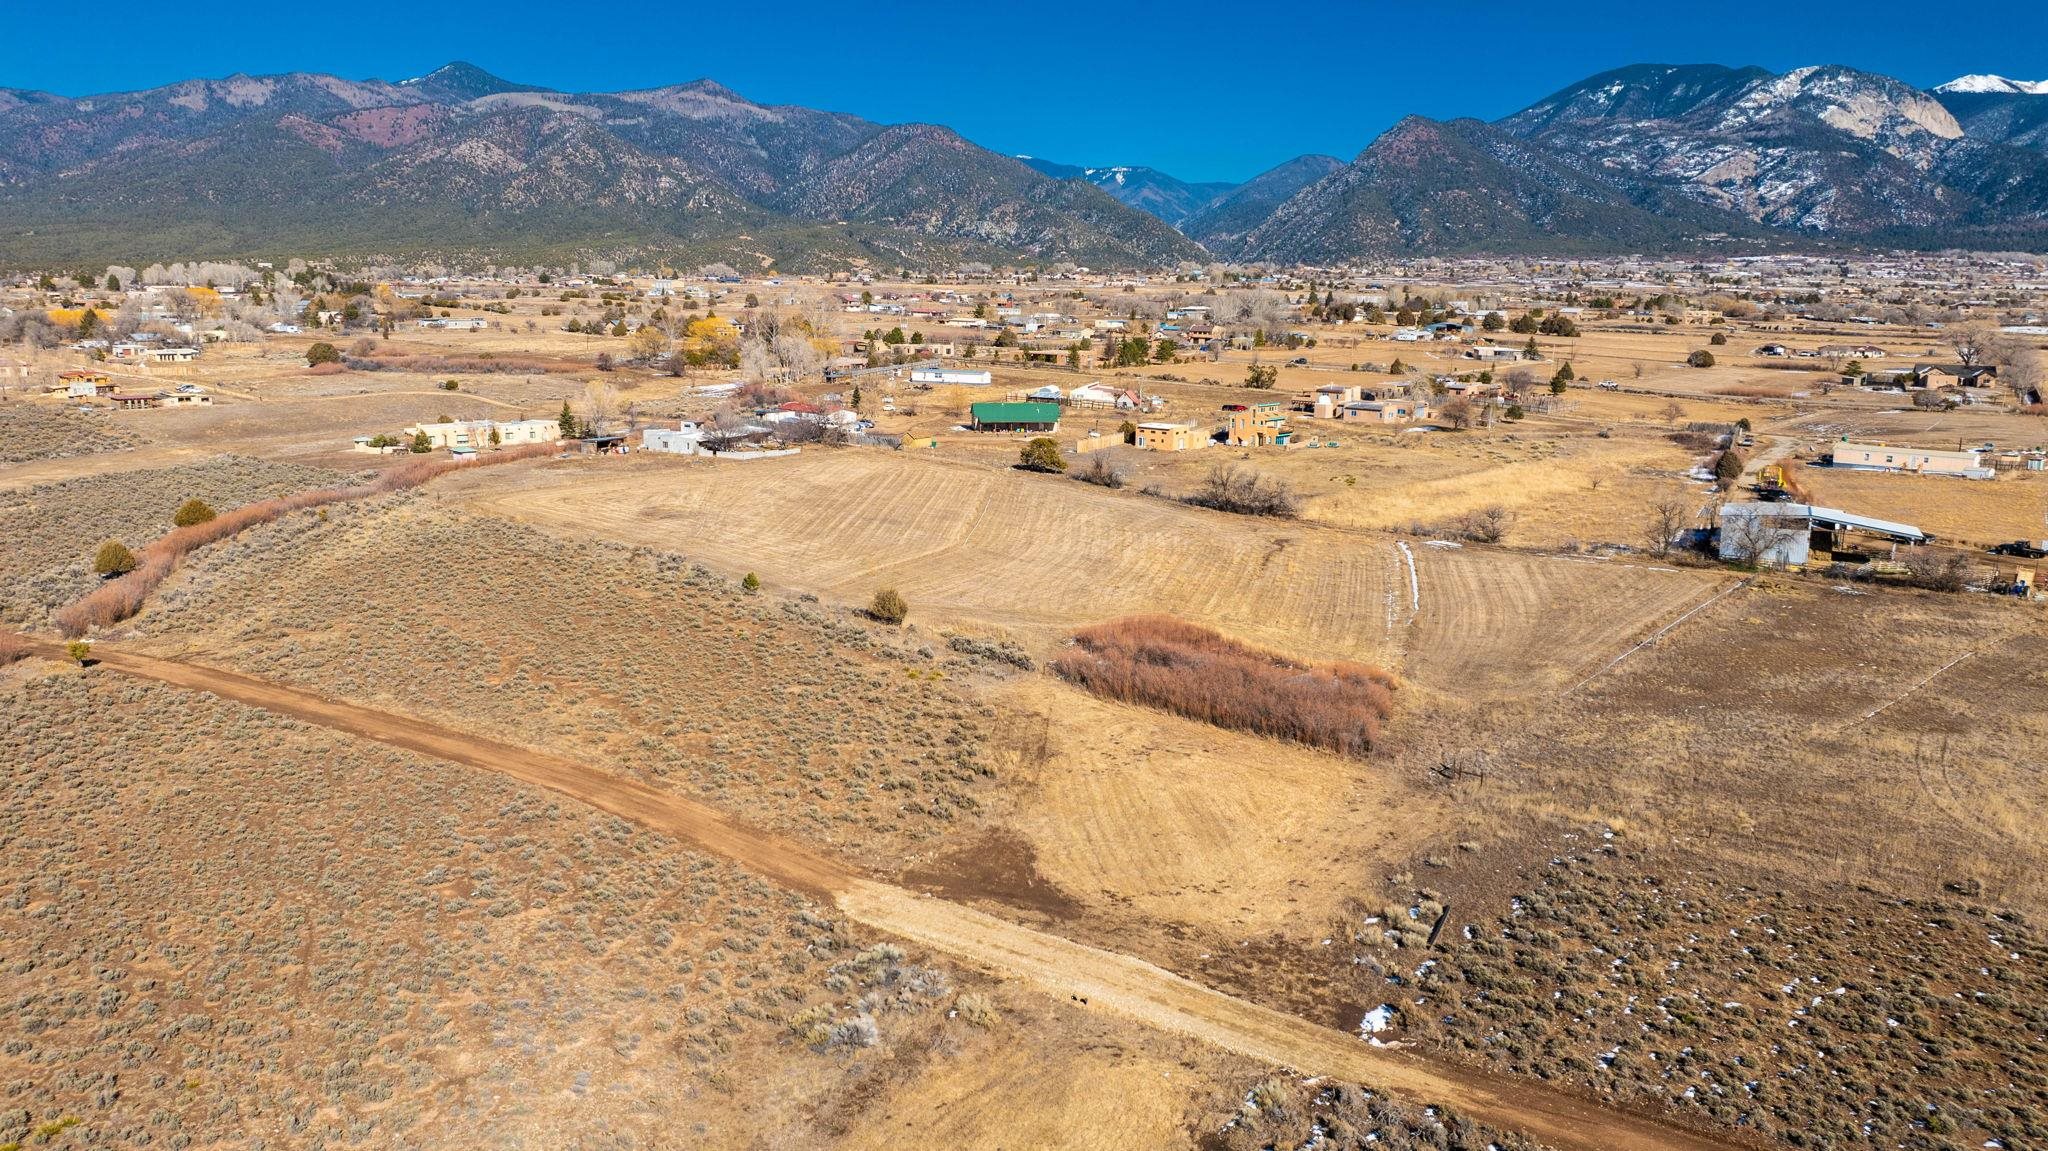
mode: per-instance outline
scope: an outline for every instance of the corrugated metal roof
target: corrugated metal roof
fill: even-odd
[[[977,423],[1056,423],[1060,415],[1059,405],[1048,403],[1018,402],[983,402],[971,404],[970,409],[973,420]]]
[[[1808,520],[1827,528],[1851,528],[1894,537],[1909,541],[1920,541],[1928,538],[1927,533],[1912,525],[1863,516],[1838,509],[1795,503],[1746,503],[1722,505],[1721,514],[1724,520],[1731,516],[1757,516],[1765,518],[1791,518]]]

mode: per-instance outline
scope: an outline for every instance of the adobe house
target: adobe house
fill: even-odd
[[[1133,444],[1142,450],[1176,452],[1185,451],[1203,446],[1207,439],[1194,425],[1165,422],[1146,422],[1137,424]]]
[[[1276,400],[1247,405],[1241,404],[1224,404],[1225,428],[1225,440],[1233,446],[1287,446],[1292,440],[1293,432],[1285,427],[1286,419],[1284,405]]]

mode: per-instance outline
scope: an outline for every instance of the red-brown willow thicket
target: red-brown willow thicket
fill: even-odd
[[[360,500],[416,487],[449,472],[552,454],[557,445],[528,445],[489,454],[469,463],[446,459],[410,460],[387,468],[366,484],[313,489],[258,501],[220,513],[212,520],[175,529],[139,550],[135,570],[108,582],[54,613],[53,619],[62,634],[70,639],[136,616],[156,588],[175,571],[184,557],[194,550],[296,511],[337,503]]]
[[[1347,662],[1310,666],[1246,646],[1203,627],[1165,616],[1130,616],[1087,628],[1074,635],[1075,649],[1052,662],[1054,673],[1103,697],[1147,705],[1223,727],[1281,738],[1351,756],[1370,753],[1392,708],[1393,678],[1378,668]]]

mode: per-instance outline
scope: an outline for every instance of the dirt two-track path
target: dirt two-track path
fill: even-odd
[[[941,952],[998,976],[1015,978],[1054,996],[1070,996],[1150,1025],[1296,1071],[1359,1083],[1420,1103],[1446,1105],[1488,1126],[1516,1131],[1563,1151],[1703,1151],[1753,1146],[1740,1140],[1711,1137],[1562,1091],[1423,1058],[1407,1051],[1369,1046],[1360,1038],[1225,995],[1135,957],[1094,948],[973,909],[878,881],[789,839],[748,827],[709,806],[582,763],[441,728],[420,720],[349,704],[241,674],[98,645],[92,655],[102,668],[206,693],[422,754],[504,775],[553,791],[673,838],[693,849],[720,856],[774,881],[830,902],[855,921]],[[64,659],[56,644],[37,644],[37,654]]]

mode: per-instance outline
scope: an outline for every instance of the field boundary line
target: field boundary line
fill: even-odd
[[[1753,582],[1754,576],[1743,579],[1715,594],[1657,630],[1640,642],[1624,651],[1608,663],[1562,693],[1560,699],[1574,694],[1594,680],[1605,674],[1637,652],[1654,643],[1689,619],[1719,602],[1734,592],[1749,586]]]
[[[1974,649],[1965,652],[1946,663],[1921,680],[1909,687],[1903,692],[1868,712],[1846,726],[1853,726],[1866,722],[1892,706],[1914,695],[1950,669],[1979,653]]]

